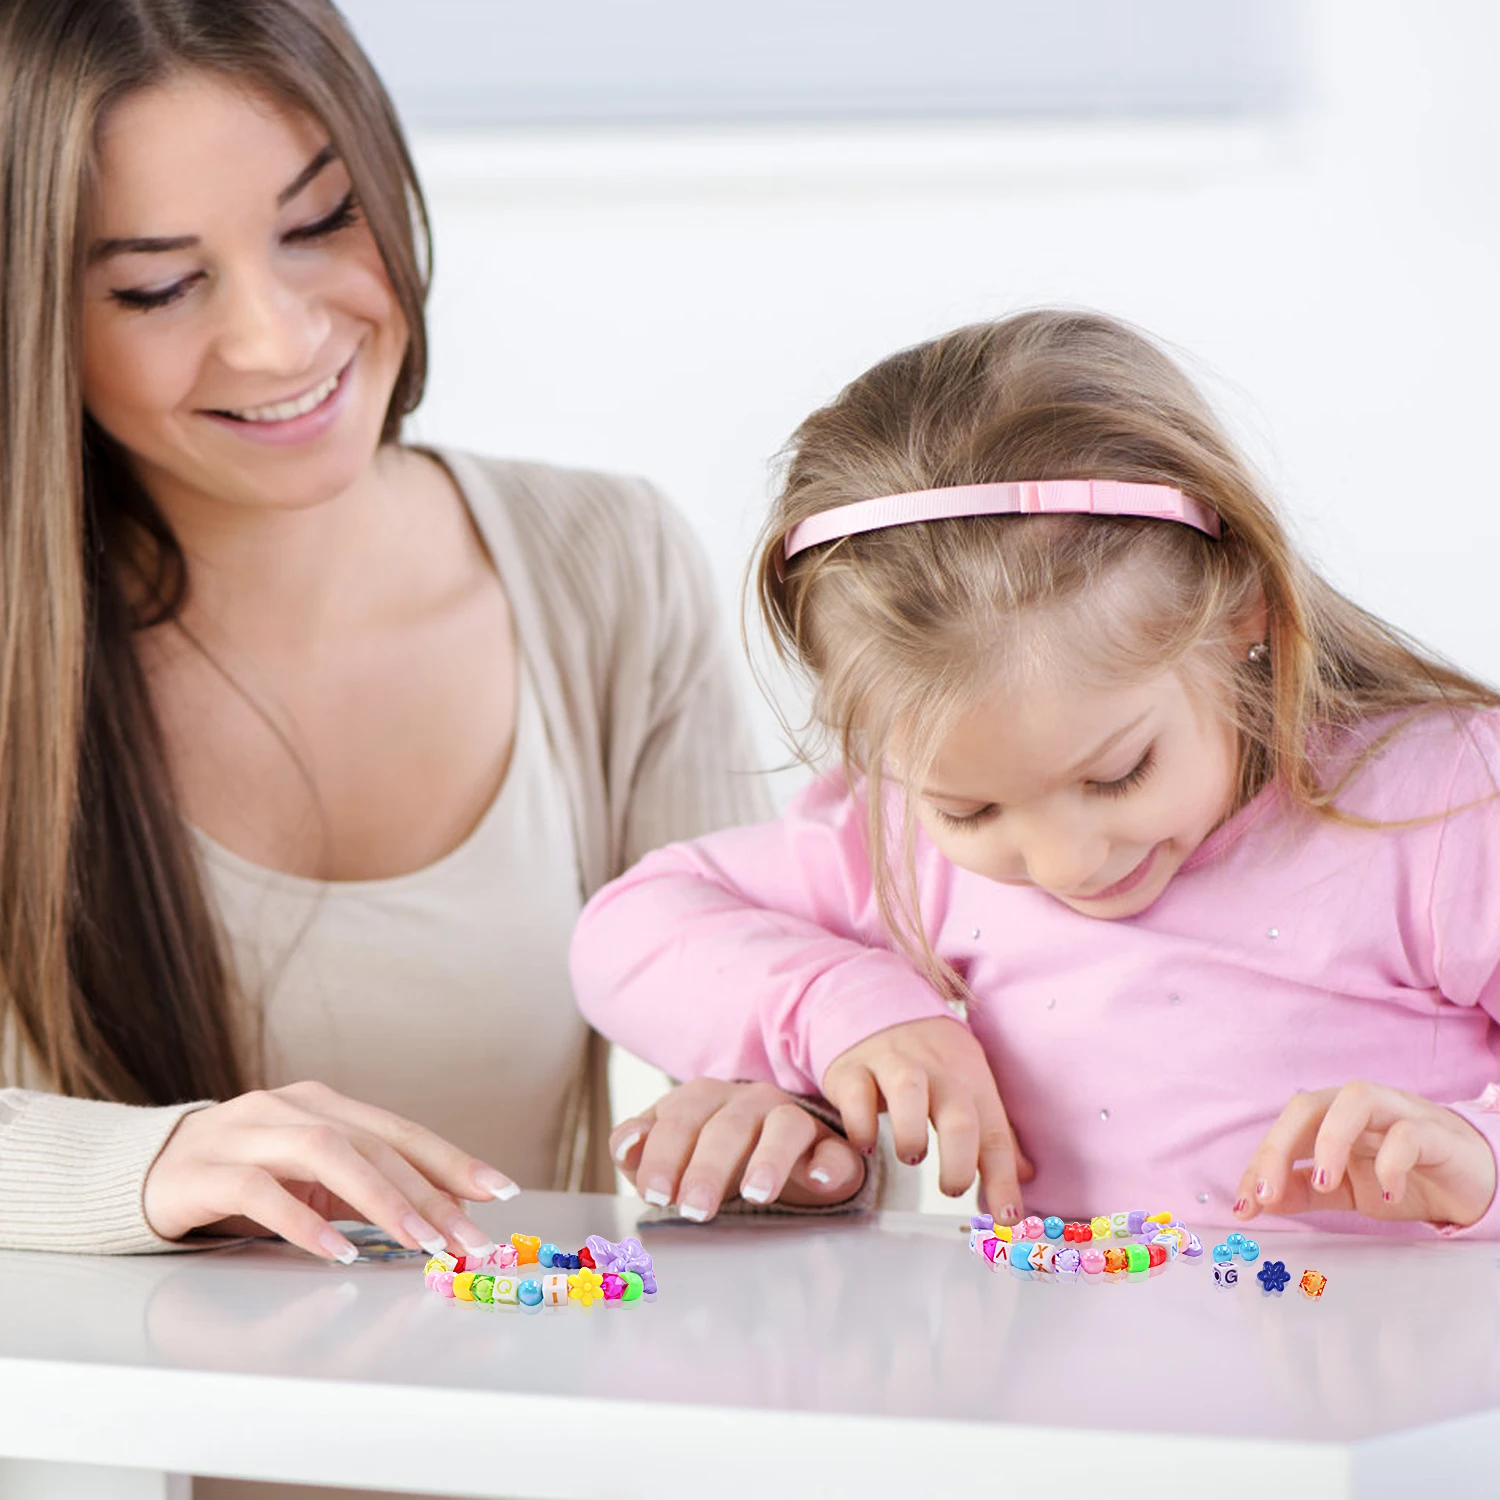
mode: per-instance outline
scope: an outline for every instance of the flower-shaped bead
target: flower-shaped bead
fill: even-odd
[[[1286,1270],[1283,1262],[1266,1260],[1257,1276],[1266,1292],[1282,1292],[1290,1280],[1289,1274]]]
[[[595,1270],[584,1268],[568,1277],[569,1297],[580,1302],[581,1306],[588,1308],[594,1301],[603,1299],[603,1275]]]
[[[589,1247],[593,1254],[597,1269],[622,1275],[629,1271],[634,1271],[643,1275],[653,1269],[652,1258],[644,1249],[638,1238],[626,1237],[614,1245],[598,1236],[589,1236]],[[601,1258],[601,1246],[607,1246],[610,1252]]]

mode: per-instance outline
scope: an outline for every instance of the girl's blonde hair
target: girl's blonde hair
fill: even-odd
[[[944,988],[953,984],[932,958],[909,881],[892,881],[885,772],[898,741],[903,781],[917,784],[955,720],[997,683],[1063,667],[1103,681],[1179,666],[1233,705],[1240,741],[1238,802],[1274,779],[1295,806],[1337,819],[1336,796],[1381,741],[1343,762],[1336,784],[1324,784],[1314,759],[1317,732],[1342,731],[1374,716],[1438,706],[1493,706],[1500,697],[1343,597],[1300,558],[1250,468],[1184,373],[1150,339],[1116,320],[1095,314],[1042,310],[965,328],[896,354],[868,370],[798,428],[785,453],[785,482],[762,534],[754,577],[760,608],[779,656],[812,678],[815,721],[831,739],[852,781],[865,780],[876,892],[888,927]],[[911,524],[850,536],[784,560],[784,539],[802,520],[833,507],[874,496],[977,483],[1073,478],[1168,484],[1215,508],[1225,525],[1222,539],[1167,521],[1086,516],[984,517]],[[1268,654],[1248,662],[1242,632],[1264,601]],[[901,828],[909,875],[914,818],[909,796]]]
[[[56,1089],[146,1105],[238,1093],[245,1084],[230,1022],[229,977],[132,639],[136,629],[174,617],[189,586],[183,553],[118,446],[84,414],[80,378],[80,298],[87,216],[100,124],[121,99],[186,72],[201,71],[316,117],[346,166],[403,313],[410,340],[384,424],[383,441],[393,441],[424,388],[428,228],[414,172],[390,101],[335,7],[326,0],[0,0],[0,1020],[31,1053]],[[120,572],[145,560],[147,574],[126,591]],[[126,600],[148,597],[144,613]]]

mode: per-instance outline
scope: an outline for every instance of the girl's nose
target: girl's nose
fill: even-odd
[[[1024,840],[1019,851],[1026,867],[1028,878],[1038,887],[1059,896],[1072,896],[1090,888],[1107,862],[1108,845],[1106,840],[1072,827],[1050,827],[1034,829]]]

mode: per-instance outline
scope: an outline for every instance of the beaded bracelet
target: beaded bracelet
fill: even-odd
[[[596,1301],[632,1303],[656,1295],[657,1285],[652,1259],[634,1236],[616,1243],[593,1234],[578,1252],[566,1252],[533,1236],[512,1234],[511,1243],[481,1257],[457,1257],[441,1252],[428,1260],[423,1277],[427,1286],[443,1298],[490,1305],[532,1308],[540,1306],[566,1307],[571,1299],[587,1309]],[[530,1263],[552,1270],[543,1277],[523,1277],[504,1273]]]
[[[1201,1241],[1167,1211],[1149,1213],[1144,1210],[1097,1216],[1087,1222],[1065,1222],[1059,1217],[1028,1217],[1013,1227],[995,1225],[991,1215],[977,1215],[970,1220],[970,1250],[997,1268],[1005,1264],[1017,1271],[1042,1271],[1070,1277],[1080,1274],[1147,1272],[1182,1256],[1195,1259],[1203,1253]],[[1101,1247],[1097,1241],[1126,1239],[1140,1235],[1142,1242]]]

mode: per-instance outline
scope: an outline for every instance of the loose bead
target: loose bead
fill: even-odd
[[[1299,1284],[1299,1291],[1310,1300],[1318,1300],[1323,1294],[1327,1284],[1326,1278],[1322,1273],[1310,1268],[1305,1270]]]
[[[1213,1272],[1213,1278],[1216,1286],[1222,1287],[1233,1286],[1238,1282],[1238,1270],[1232,1263],[1215,1264]]]
[[[1231,1232],[1226,1238],[1224,1242],[1233,1252],[1237,1252],[1245,1242],[1245,1237],[1243,1233],[1239,1232]]]
[[[1226,1241],[1214,1246],[1211,1253],[1214,1263],[1224,1264],[1233,1261],[1235,1251]]]
[[[1245,1239],[1239,1249],[1239,1253],[1246,1262],[1254,1262],[1260,1253],[1260,1248],[1257,1241],[1250,1239]]]

